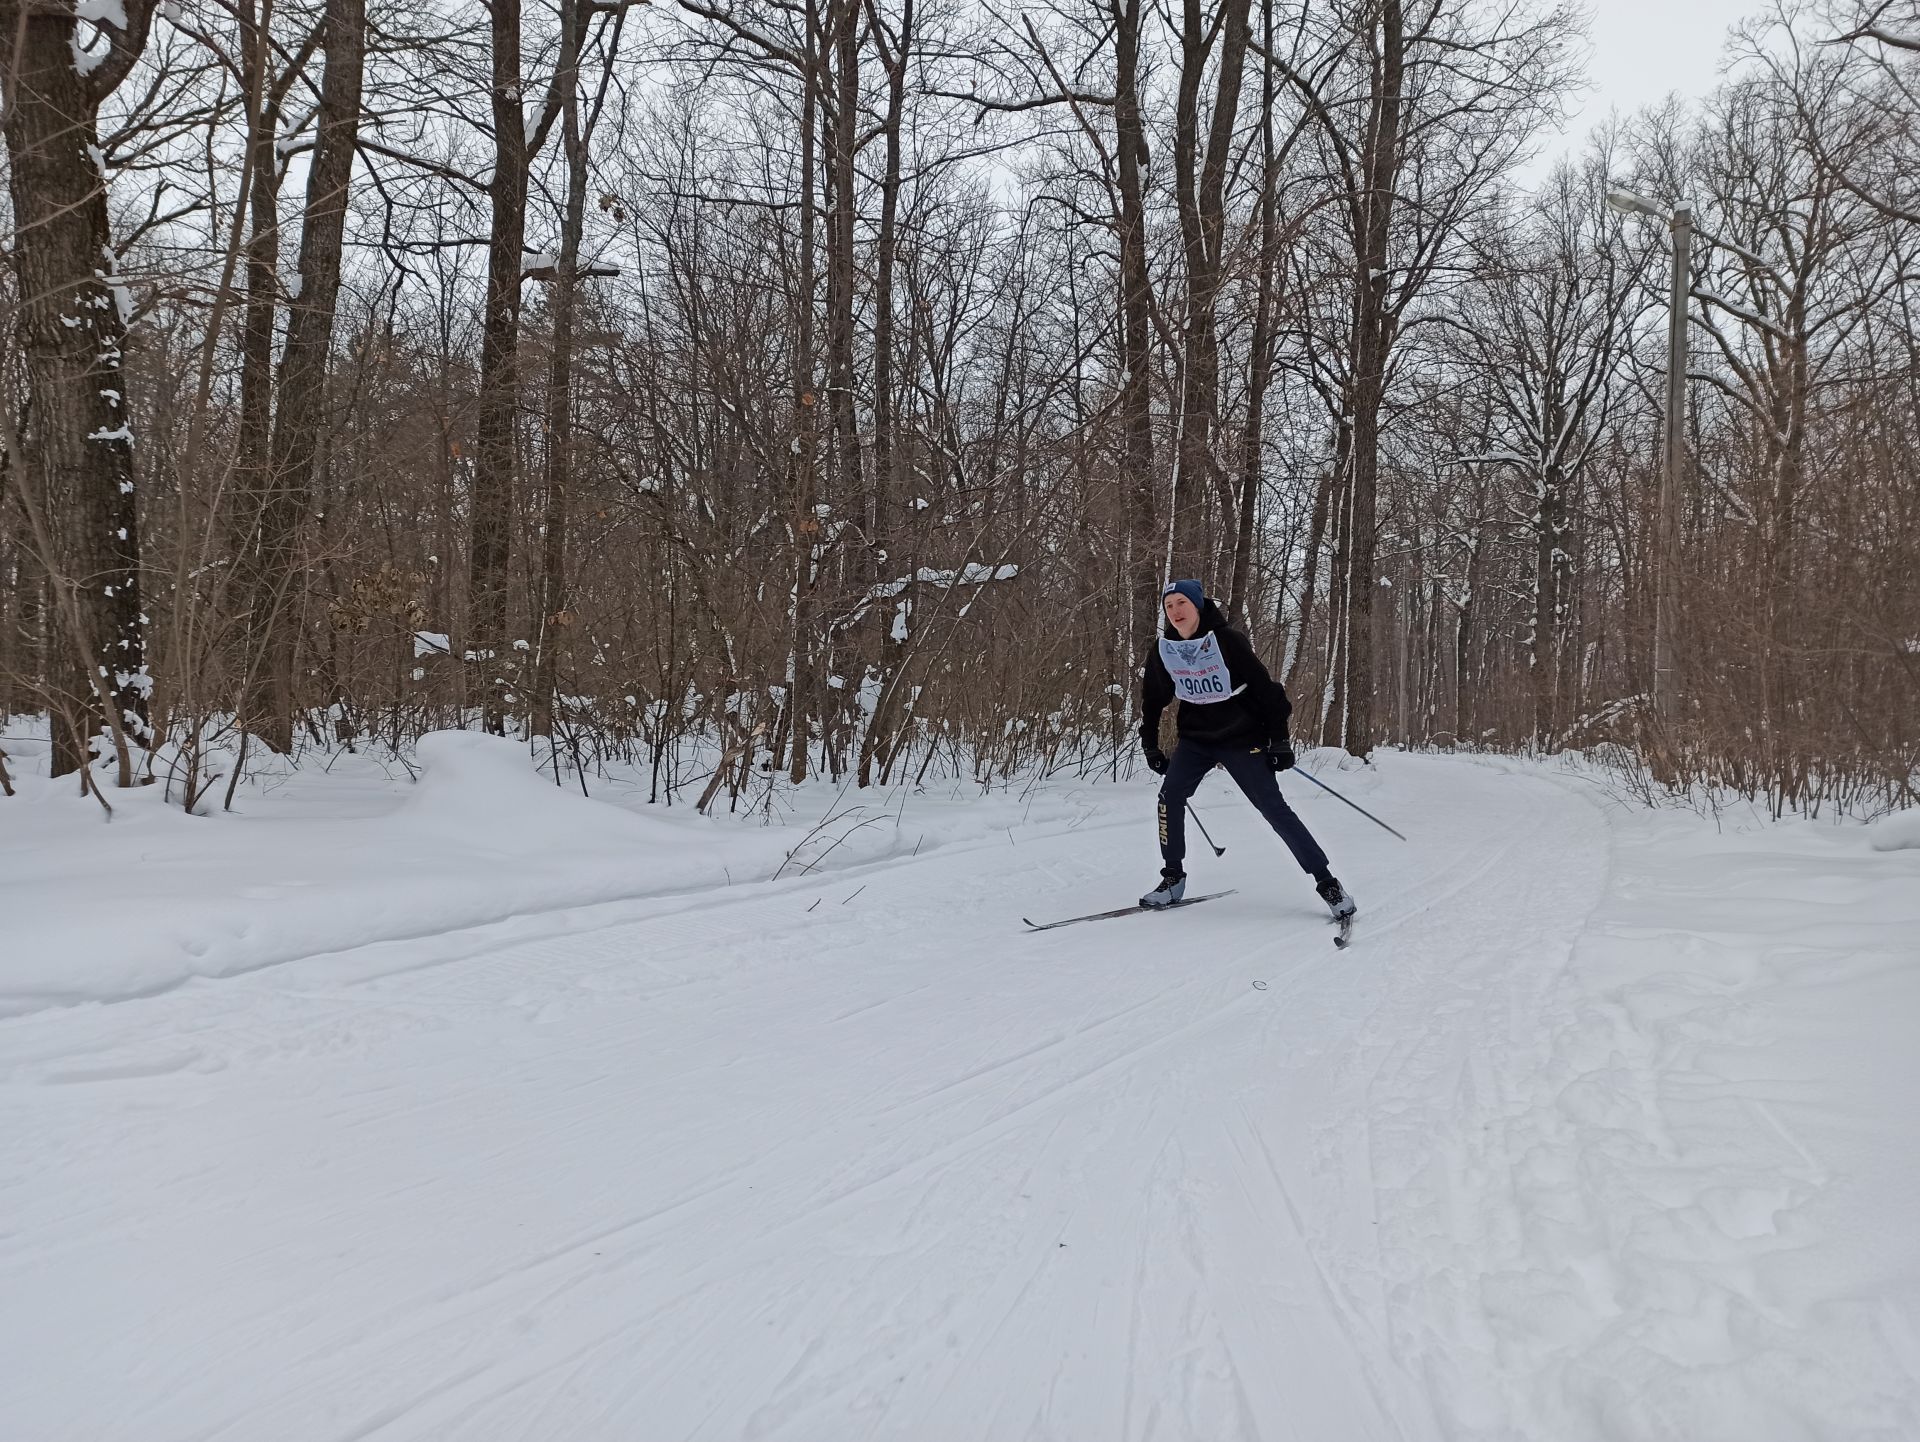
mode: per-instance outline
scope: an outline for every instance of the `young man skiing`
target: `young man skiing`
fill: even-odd
[[[1338,921],[1354,916],[1357,905],[1332,874],[1325,853],[1281,795],[1276,774],[1296,764],[1288,733],[1291,705],[1281,685],[1270,676],[1244,635],[1230,628],[1198,580],[1178,580],[1162,592],[1166,624],[1156,650],[1149,655],[1143,676],[1141,738],[1148,768],[1164,777],[1157,802],[1163,867],[1159,886],[1139,899],[1144,907],[1169,906],[1183,897],[1186,805],[1208,771],[1222,766],[1286,844]],[[1158,747],[1159,723],[1168,702],[1181,701],[1177,719],[1178,741],[1171,759]]]

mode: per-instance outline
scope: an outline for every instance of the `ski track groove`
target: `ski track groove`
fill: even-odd
[[[1501,1222],[1527,1212],[1514,1190],[1513,1158],[1507,1154],[1504,1131],[1513,1101],[1502,1097],[1485,1053],[1471,1049],[1469,1038],[1480,1037],[1507,1052],[1515,1035],[1538,1026],[1538,1015],[1571,962],[1573,946],[1586,930],[1612,871],[1606,832],[1588,798],[1574,791],[1591,831],[1600,833],[1599,875],[1587,881],[1588,893],[1570,925],[1564,908],[1555,911],[1566,940],[1553,945],[1556,960],[1548,975],[1524,978],[1511,967],[1489,977],[1484,961],[1454,939],[1425,941],[1424,970],[1445,976],[1457,999],[1440,1004],[1445,1016],[1487,1016],[1488,1026],[1431,1029],[1412,1023],[1404,996],[1384,995],[1357,1035],[1361,1044],[1341,1066],[1351,1078],[1362,1054],[1375,1053],[1364,1082],[1349,1092],[1361,1100],[1354,1116],[1363,1130],[1372,1186],[1385,1218],[1381,1240],[1440,1209],[1439,1234],[1462,1236],[1478,1229],[1461,1225],[1461,1193],[1484,1197],[1497,1186],[1505,1192],[1506,1205],[1471,1209]],[[1409,1341],[1424,1325],[1427,1336],[1471,1355],[1475,1342],[1448,1332],[1458,1327],[1457,1301],[1447,1294],[1452,1280],[1443,1272],[1418,1281],[1400,1268],[1396,1285],[1426,1289],[1418,1307],[1403,1306],[1389,1350],[1409,1369],[1427,1369],[1422,1347]],[[1526,828],[1503,847],[1499,859],[1532,856],[1547,825],[1543,812],[1535,811]],[[1464,1157],[1495,1169],[1499,1179],[1472,1180],[1451,1170]],[[1421,1138],[1411,1154],[1429,1158],[1407,1176],[1408,1134]],[[1519,919],[1511,905],[1494,918],[1513,937]],[[1383,1046],[1367,1038],[1377,1021],[1384,1021],[1392,1040]],[[1436,1156],[1448,1160],[1449,1175],[1432,1176]],[[1434,1100],[1443,1080],[1453,1100],[1443,1105]],[[1390,1266],[1377,1274],[1383,1288],[1396,1279]],[[1504,1003],[1505,1017],[1486,1015],[1494,1003]],[[1552,875],[1544,883],[1550,893],[1565,882]],[[1464,892],[1470,881],[1450,889],[1449,897]],[[1424,1119],[1410,1128],[1403,1121],[1409,1115]],[[1434,997],[1421,991],[1421,1001],[1431,1009]],[[1540,925],[1536,913],[1528,913],[1529,927]],[[1495,862],[1476,870],[1483,877]]]
[[[414,1299],[410,1321],[353,1344],[356,1352],[386,1353],[421,1331],[433,1332],[519,1301],[520,1288],[531,1283],[549,1287],[539,1300],[550,1302],[650,1259],[651,1252],[631,1250],[696,1205],[739,1192],[739,1174],[663,1207],[579,1237],[493,1274],[475,1286]],[[1250,1006],[1259,993],[1237,991],[1221,1003],[1177,1029],[1110,1056],[927,1153],[839,1191],[751,1241],[751,1254],[764,1252],[875,1195],[886,1196],[1023,1123],[1028,1116],[1078,1094],[1100,1078],[1144,1057],[1167,1051],[1222,1024]],[[645,1317],[623,1323],[595,1340],[600,1343],[638,1327],[689,1299],[738,1262],[738,1258],[704,1264],[674,1280],[672,1291]],[[624,1244],[628,1255],[601,1258],[597,1265],[579,1266],[588,1251],[617,1242]],[[910,1117],[923,1116],[942,1095],[935,1091]],[[299,1360],[312,1362],[334,1350],[325,1343]],[[1035,1050],[1052,1051],[1085,1035],[1077,1033]],[[811,1150],[812,1137],[789,1144],[800,1151]],[[957,1091],[977,1078],[962,1078],[946,1091]],[[1181,988],[1184,993],[1201,985],[1197,981]],[[430,1315],[421,1319],[422,1303]]]
[[[855,1203],[913,1186],[927,1174],[1003,1135],[1035,1113],[1080,1093],[1098,1079],[1146,1056],[1168,1051],[1221,1025],[1248,1008],[1259,994],[1249,991],[1236,994],[1177,1029],[1112,1055],[929,1152],[832,1195],[752,1241],[749,1254],[760,1254],[845,1212]],[[591,1247],[619,1241],[631,1246],[647,1238],[666,1220],[697,1203],[738,1190],[738,1177],[664,1209],[584,1237],[520,1267],[496,1275],[485,1287],[461,1297],[454,1318],[435,1317],[433,1327],[491,1309],[499,1300],[495,1292],[573,1265]],[[673,1291],[648,1315],[620,1325],[595,1342],[602,1342],[647,1324],[662,1313],[693,1297],[740,1261],[738,1257],[709,1264],[676,1279]],[[554,1278],[543,1300],[549,1302],[649,1259],[647,1253],[602,1259],[599,1265]],[[402,1339],[389,1335],[368,1340],[366,1347],[380,1353]],[[1034,1050],[1053,1051],[1086,1035],[1079,1032]],[[910,1116],[924,1115],[943,1094],[935,1091]],[[962,1078],[946,1091],[956,1092],[981,1078]],[[999,1071],[1023,1058],[1016,1058],[989,1070]]]
[[[506,1216],[543,1200],[527,1169],[548,1157],[618,1158],[648,1137],[620,1124],[619,1110],[655,1050],[739,1107],[816,1056],[832,1062],[817,1099],[768,1091],[756,1150],[693,1155],[636,1200],[586,1166],[556,1183],[592,1186],[510,1243],[462,1271],[356,1283],[378,1312],[296,1318],[286,1298],[252,1314],[207,1312],[236,1344],[231,1361],[288,1378],[275,1396],[219,1406],[217,1382],[183,1375],[163,1384],[166,1417],[97,1419],[89,1438],[384,1442],[472,1435],[624,1442],[670,1376],[686,1378],[649,1435],[777,1442],[1063,1438],[1433,1442],[1420,1350],[1385,1315],[1389,1268],[1340,1241],[1363,1220],[1327,1210],[1329,1186],[1405,1218],[1431,1208],[1406,1170],[1405,1130],[1444,1081],[1476,1117],[1498,1102],[1494,1063],[1467,1048],[1485,1024],[1505,1045],[1549,983],[1512,986],[1475,949],[1480,931],[1514,921],[1482,898],[1489,875],[1551,873],[1552,786],[1509,774],[1483,787],[1488,809],[1455,835],[1366,854],[1413,871],[1360,916],[1351,950],[1333,949],[1322,917],[1283,899],[1300,883],[1283,853],[1257,860],[1274,880],[1151,936],[1124,923],[1009,938],[953,969],[954,939],[1014,916],[1008,878],[1098,874],[1083,850],[1148,828],[1144,814],[948,845],[831,874],[880,882],[860,911],[805,915],[818,876],[585,908],[530,927],[525,916],[438,938],[416,966],[399,943],[366,948],[365,974],[344,986],[315,986],[324,958],[84,1013],[32,1016],[0,1069],[0,1106],[31,1096],[156,1096],[215,1108],[253,1077],[291,1100],[343,1062],[357,1069],[308,1120],[379,1147],[418,1133],[481,1187],[504,1182]],[[538,1088],[547,1114],[495,1127],[447,1068],[476,1042],[499,1060],[499,1088]],[[100,1242],[78,1224],[56,1242],[9,1236],[0,1275]],[[1212,824],[1240,857],[1272,839],[1225,807]],[[382,1191],[384,1203],[440,1198],[448,1179],[423,1172]],[[1570,921],[1549,884],[1526,920],[1543,941]],[[347,1233],[359,1216],[302,1196],[302,1224]],[[1308,817],[1354,855],[1368,834],[1324,807]],[[1354,1430],[1316,1435],[1293,1418],[1345,1404]],[[114,1136],[102,1133],[63,1160],[111,1172]],[[1125,1374],[1102,1392],[1076,1357],[1118,1356]],[[206,1178],[170,1173],[161,1209],[185,1207]],[[1372,1175],[1329,1175],[1339,1131]],[[1306,1129],[1310,1155],[1277,1154],[1275,1122]],[[766,1334],[746,1374],[727,1355],[749,1327]],[[955,1410],[982,1374],[996,1379],[991,1402]],[[864,1278],[896,1279],[897,1296],[862,1291]],[[838,1263],[809,1282],[797,1258]],[[55,1145],[79,1106],[45,1123]],[[115,1223],[123,1251],[142,1233]],[[695,1139],[676,1126],[656,1146]]]

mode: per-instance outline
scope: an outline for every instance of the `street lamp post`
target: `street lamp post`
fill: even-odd
[[[1664,453],[1655,529],[1655,604],[1652,694],[1654,712],[1663,724],[1671,722],[1675,697],[1672,678],[1673,638],[1678,599],[1679,511],[1684,434],[1688,328],[1687,302],[1690,288],[1690,257],[1694,217],[1690,204],[1676,204],[1670,212],[1628,190],[1615,187],[1607,192],[1607,203],[1618,211],[1647,215],[1667,222],[1672,242]]]

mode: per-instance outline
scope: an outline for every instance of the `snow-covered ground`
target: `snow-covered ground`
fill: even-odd
[[[0,812],[0,1431],[25,1442],[875,1439],[1687,1440],[1920,1439],[1920,858],[1910,817],[1862,827],[1631,810],[1576,771],[1390,752],[1373,771],[1323,774],[1413,838],[1404,845],[1308,785],[1285,784],[1362,904],[1355,947],[1337,954],[1312,890],[1219,777],[1199,797],[1223,859],[1196,844],[1195,885],[1238,893],[1195,909],[1028,934],[1020,924],[1124,903],[1154,875],[1151,786],[1056,782],[984,797],[897,794],[772,826],[584,801],[530,780],[512,747],[460,736],[428,741],[421,784],[366,768],[295,781],[244,816],[197,820],[127,797],[114,823],[30,773]]]

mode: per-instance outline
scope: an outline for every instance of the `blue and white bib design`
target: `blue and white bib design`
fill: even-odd
[[[1162,661],[1173,683],[1175,697],[1182,702],[1193,704],[1209,704],[1228,700],[1245,688],[1233,686],[1226,662],[1219,649],[1216,636],[1210,633],[1190,640],[1162,638],[1158,643]]]

